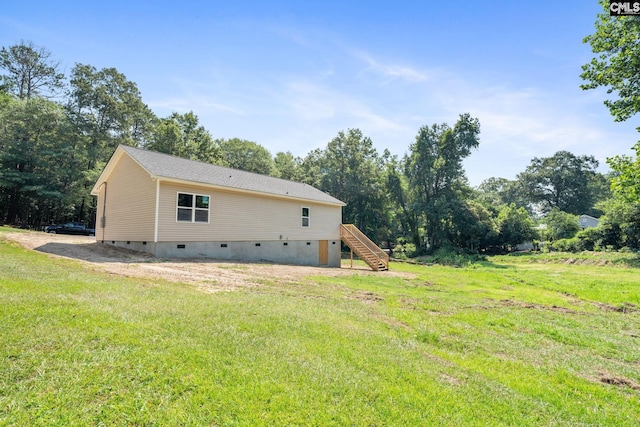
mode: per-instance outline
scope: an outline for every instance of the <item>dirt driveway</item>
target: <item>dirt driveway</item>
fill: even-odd
[[[48,234],[40,232],[21,232],[19,233],[1,233],[8,240],[15,241],[23,247],[61,257],[72,258],[91,265],[98,269],[120,276],[157,278],[184,283],[189,283],[206,292],[213,292],[258,286],[266,280],[285,282],[298,281],[308,276],[377,275],[406,275],[395,271],[375,272],[361,266],[351,268],[327,268],[259,263],[247,263],[202,259],[160,259],[148,254],[97,243],[95,237],[73,236]]]

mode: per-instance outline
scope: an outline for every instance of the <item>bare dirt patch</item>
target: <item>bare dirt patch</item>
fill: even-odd
[[[610,311],[622,313],[634,313],[640,311],[640,308],[636,305],[632,303],[624,302],[617,306],[612,305],[600,302],[594,302],[593,304],[597,307],[601,309],[606,311]]]
[[[261,286],[268,281],[291,282],[300,281],[309,276],[320,276],[331,277],[347,275],[366,275],[377,276],[381,274],[392,276],[414,277],[409,274],[393,271],[375,272],[359,265],[352,268],[329,268],[261,263],[249,263],[203,259],[160,259],[146,253],[119,248],[96,242],[95,237],[56,235],[37,232],[21,232],[19,233],[3,233],[4,238],[17,243],[26,248],[56,256],[75,259],[88,264],[97,269],[121,276],[168,280],[176,282],[193,284],[199,289],[206,292],[213,292]]]
[[[634,390],[640,390],[640,384],[631,379],[616,375],[611,374],[607,372],[600,372],[598,375],[597,380],[602,383],[608,384],[620,387],[627,387]]]
[[[517,301],[509,299],[499,300],[499,304],[502,306],[513,307],[518,307],[526,309],[545,310],[549,310],[569,314],[575,314],[579,313],[574,310],[564,307],[554,305],[548,306],[532,303]]]
[[[366,292],[359,292],[351,296],[355,299],[362,301],[366,303],[372,303],[376,302],[383,301],[383,298],[378,295],[372,292],[364,291]]]

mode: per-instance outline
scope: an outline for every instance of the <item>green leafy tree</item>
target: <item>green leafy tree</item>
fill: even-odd
[[[405,160],[405,173],[413,202],[412,208],[420,214],[429,248],[434,250],[447,243],[448,237],[454,211],[453,207],[458,205],[457,200],[460,196],[460,191],[467,186],[462,161],[471,154],[471,150],[479,145],[480,122],[468,114],[462,114],[453,128],[445,124],[425,126],[420,129],[415,142],[410,147],[410,151]],[[424,248],[424,239],[420,238],[415,243],[419,250]]]
[[[303,158],[300,165],[299,173],[300,182],[306,183],[320,189],[323,172],[322,160],[324,155],[323,150],[318,148],[311,151]]]
[[[584,39],[584,43],[589,43],[596,57],[583,66],[581,77],[586,81],[581,87],[585,89],[606,88],[609,95],[614,94],[613,98],[604,101],[616,121],[625,121],[640,111],[640,16],[610,16],[608,0],[599,0],[603,10],[597,17],[595,25],[595,32]],[[612,200],[602,204],[605,214],[600,223],[604,235],[603,244],[613,247],[637,247],[640,240],[640,226],[637,222],[640,203],[640,142],[633,147],[636,152],[636,158],[622,155],[607,159],[608,164],[614,172],[611,182]]]
[[[524,207],[518,207],[514,204],[503,205],[497,217],[497,223],[499,231],[499,236],[498,241],[500,245],[513,248],[519,244],[534,240],[538,237],[534,228],[535,224]]]
[[[119,144],[134,146],[142,146],[146,145],[156,117],[143,101],[136,84],[128,80],[114,68],[106,68],[99,70],[90,65],[76,64],[71,74],[70,89],[67,107],[69,119],[76,129],[76,134],[83,139],[82,144],[86,149],[87,170],[92,169],[108,159]]]
[[[635,159],[629,156],[623,155],[616,156],[612,158],[608,158],[607,162],[613,171],[614,175],[611,180],[611,189],[613,196],[629,203],[640,203],[640,142],[634,146],[636,153]]]
[[[161,119],[157,123],[153,131],[145,148],[154,151],[165,153],[184,158],[212,163],[220,162],[220,151],[218,146],[210,134],[203,126],[199,124],[199,119],[193,112],[189,112],[182,115],[174,112],[170,117]]]
[[[95,200],[89,193],[96,177],[119,144],[142,147],[148,142],[156,117],[142,100],[141,95],[135,83],[128,80],[114,68],[106,68],[99,70],[90,65],[76,64],[72,71],[66,109],[69,120],[73,128],[72,137],[68,142],[76,148],[75,158],[84,161],[81,169],[85,172],[79,196],[81,201],[74,216],[82,220],[89,220],[95,216]]]
[[[599,208],[599,204],[611,198],[613,194],[611,190],[612,183],[612,179],[616,174],[615,172],[611,172],[604,174],[597,172],[592,177],[589,183],[589,191],[592,197],[595,202],[592,207],[584,212],[585,214],[596,217],[600,217],[604,212]]]
[[[178,121],[172,117],[159,119],[153,130],[150,139],[145,148],[149,150],[181,157],[191,158],[188,147],[188,143],[185,143],[184,138],[185,136]]]
[[[78,176],[66,145],[66,133],[69,127],[62,107],[58,104],[39,97],[24,99],[16,99],[0,110],[0,221],[6,221],[10,223],[35,224],[45,221],[59,210],[72,183]]]
[[[547,240],[569,239],[575,236],[580,229],[578,218],[578,216],[560,210],[556,208],[551,210],[543,219],[547,226],[545,233]]]
[[[59,62],[52,60],[50,52],[42,47],[37,47],[31,42],[22,41],[21,43],[7,48],[3,47],[0,51],[0,68],[7,72],[2,77],[4,91],[12,94],[19,99],[29,99],[36,96],[52,96],[62,89],[64,84],[64,74],[59,71]]]
[[[269,151],[262,146],[252,141],[244,140],[238,138],[216,140],[220,150],[221,163],[229,167],[266,175],[275,175],[276,171],[273,159]]]
[[[613,197],[598,206],[606,213],[600,218],[599,228],[602,238],[602,246],[607,248],[618,249],[625,247],[640,251],[640,202],[630,202],[618,197]]]
[[[593,156],[577,156],[567,151],[559,151],[551,157],[541,158],[533,158],[530,165],[517,178],[520,186],[527,191],[529,203],[539,210],[545,213],[555,208],[564,211],[575,214],[581,214],[590,210],[597,200],[595,195],[592,191],[593,187],[591,183],[595,179],[598,162]]]
[[[468,198],[461,199],[452,216],[453,224],[450,240],[455,246],[468,249],[474,251],[487,248],[496,244],[499,233],[499,229],[495,219],[490,211],[479,202]]]
[[[377,240],[380,227],[387,225],[388,221],[386,209],[387,203],[386,193],[384,189],[384,171],[383,162],[376,151],[370,138],[364,136],[359,129],[350,129],[346,132],[342,131],[328,143],[327,148],[319,153],[316,162],[321,176],[320,183],[320,189],[347,203],[343,210],[343,222],[348,223],[353,223],[372,239]]]
[[[1,88],[0,91],[0,109],[3,109],[7,107],[12,100],[12,97],[7,93],[1,91]]]
[[[409,239],[416,247],[420,246],[421,239],[420,228],[420,220],[421,216],[419,211],[413,208],[413,203],[408,185],[408,181],[406,177],[402,172],[404,168],[403,164],[393,157],[386,164],[386,188],[390,201],[390,209],[392,209],[392,214],[396,219],[397,235]]]
[[[584,89],[607,88],[607,94],[617,94],[617,99],[606,100],[605,103],[616,121],[624,121],[640,111],[640,16],[610,16],[608,0],[600,0],[599,2],[603,9],[602,13],[598,14],[595,26],[595,32],[584,39],[584,43],[589,43],[596,57],[582,67],[583,71],[580,77],[587,82],[580,86]]]
[[[484,180],[477,188],[478,193],[478,198],[484,203],[486,207],[492,210],[497,214],[499,206],[514,204],[518,207],[523,207],[528,208],[527,191],[515,180],[511,180],[504,178],[499,178],[494,177]]]
[[[274,164],[277,174],[273,174],[283,179],[294,181],[298,181],[302,178],[300,167],[302,159],[295,157],[289,152],[278,152],[274,158]]]

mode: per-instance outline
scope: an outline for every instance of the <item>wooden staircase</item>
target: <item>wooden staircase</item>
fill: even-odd
[[[373,271],[381,271],[389,269],[389,256],[356,227],[352,224],[341,224],[340,231],[341,240],[361,259],[367,263]]]

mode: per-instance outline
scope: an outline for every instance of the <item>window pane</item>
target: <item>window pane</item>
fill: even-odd
[[[305,217],[309,217],[309,208],[303,207],[302,210],[302,216]]]
[[[307,217],[303,217],[302,220],[302,226],[304,227],[308,227],[309,225],[309,218]]]
[[[189,194],[182,193],[178,193],[178,206],[187,207],[192,207],[193,205],[193,195]]]
[[[198,210],[198,208],[195,212],[195,222],[208,222],[208,210]]]
[[[180,221],[187,221],[191,222],[192,220],[192,209],[178,208],[177,213],[177,220]]]
[[[209,208],[209,196],[196,196],[196,208],[200,208],[207,209]]]

